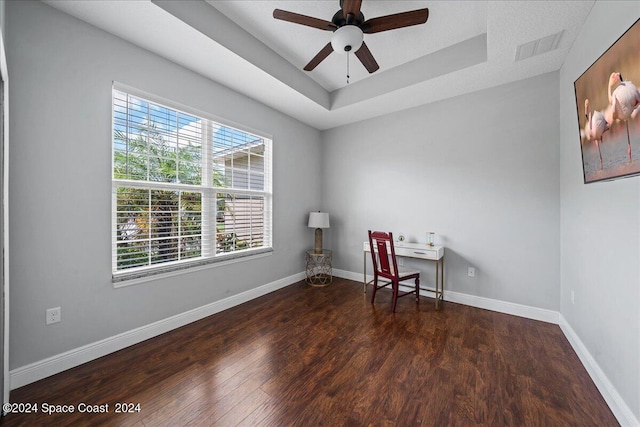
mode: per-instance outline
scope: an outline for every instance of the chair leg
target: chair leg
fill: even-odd
[[[371,302],[373,305],[375,298],[376,293],[378,286],[378,280],[377,275],[374,275]]]
[[[395,314],[397,302],[399,289],[399,282],[395,281],[392,282],[393,292],[392,308],[392,312],[394,312]]]
[[[416,278],[415,281],[415,285],[416,299],[416,303],[419,303],[419,278]]]

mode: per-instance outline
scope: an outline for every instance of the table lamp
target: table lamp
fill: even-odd
[[[330,228],[329,221],[329,214],[322,212],[311,212],[309,216],[308,227],[315,228],[315,240],[314,251],[318,253],[322,252],[323,245],[322,238],[322,228]]]

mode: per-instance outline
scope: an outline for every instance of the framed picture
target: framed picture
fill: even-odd
[[[638,88],[640,84],[640,18],[582,74],[574,83],[584,178],[585,183],[608,180],[640,174],[640,92]]]

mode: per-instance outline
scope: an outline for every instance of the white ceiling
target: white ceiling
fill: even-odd
[[[362,11],[366,19],[426,7],[431,11],[426,24],[364,36],[365,41],[381,68],[370,75],[352,54],[350,60],[350,84],[346,85],[346,57],[335,51],[310,73],[301,70],[329,40],[333,33],[273,19],[272,12],[277,8],[329,20],[339,8],[339,0],[309,1],[153,0],[124,1],[118,0],[44,0],[49,5],[153,52],[313,126],[319,129],[326,129],[557,70],[561,67],[594,2],[590,1],[395,1],[363,0]],[[558,49],[535,57],[515,62],[517,46],[564,30]]]

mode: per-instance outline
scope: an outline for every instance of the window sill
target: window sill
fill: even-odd
[[[167,266],[162,265],[134,271],[125,271],[112,274],[112,281],[114,288],[119,288],[180,275],[193,272],[260,258],[272,255],[274,249],[270,248],[260,248],[222,255],[210,258],[186,261],[182,263],[177,263]]]

